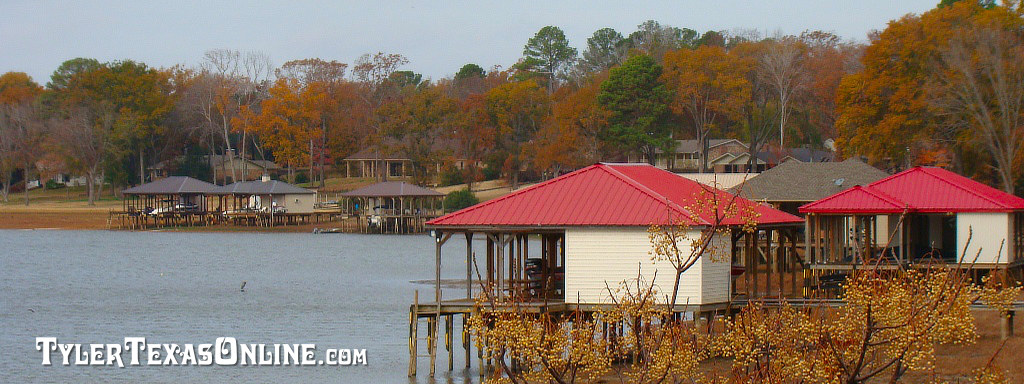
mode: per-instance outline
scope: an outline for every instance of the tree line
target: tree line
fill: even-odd
[[[90,202],[98,189],[95,178],[117,187],[145,182],[146,167],[169,160],[179,172],[222,183],[230,174],[211,180],[208,171],[214,155],[236,154],[246,158],[272,160],[288,170],[289,181],[300,173],[319,186],[347,155],[370,148],[381,156],[399,154],[412,160],[415,179],[437,178],[435,164],[445,164],[448,177],[467,183],[502,176],[514,183],[553,176],[594,162],[640,156],[652,163],[660,153],[673,153],[673,139],[688,138],[704,143],[700,164],[705,162],[708,137],[736,138],[748,143],[752,155],[763,150],[799,147],[825,148],[834,140],[841,157],[863,156],[876,165],[896,168],[919,164],[948,166],[1013,192],[1021,150],[1021,6],[959,1],[890,22],[885,30],[870,35],[867,45],[821,31],[765,36],[753,31],[698,31],[646,21],[628,36],[609,28],[597,30],[578,51],[557,26],[544,27],[525,43],[522,58],[506,68],[466,64],[450,77],[430,80],[407,68],[410,60],[396,53],[366,54],[350,64],[316,58],[289,61],[277,67],[266,54],[223,49],[208,51],[198,67],[155,68],[130,60],[103,63],[86,57],[69,60],[56,69],[44,87],[19,71],[0,75],[0,176],[5,200],[13,181],[48,172],[71,172],[87,176]],[[456,159],[467,165],[463,170],[450,167]]]

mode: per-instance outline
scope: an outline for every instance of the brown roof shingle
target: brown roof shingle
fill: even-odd
[[[744,184],[730,189],[746,198],[754,200],[765,200],[771,202],[809,202],[821,199],[857,185],[865,185],[889,176],[887,173],[855,159],[849,159],[841,162],[809,162],[787,161],[750,179]]]

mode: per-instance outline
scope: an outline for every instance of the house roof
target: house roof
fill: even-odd
[[[439,196],[444,196],[444,194],[433,190],[404,182],[392,181],[378,183],[341,194],[347,197],[416,197]]]
[[[830,196],[854,186],[865,185],[890,176],[885,172],[853,158],[840,162],[813,162],[787,161],[747,180],[744,185],[734,187],[731,192],[739,192],[741,196],[758,201],[763,200],[771,202],[811,202]]]
[[[208,163],[213,162],[215,166],[223,166],[231,156],[225,155],[211,155],[201,155],[200,158],[202,163]],[[249,163],[267,170],[279,170],[282,168],[275,163],[267,160],[244,159]],[[162,170],[171,166],[176,162],[183,160],[184,156],[179,156],[171,160],[165,160],[152,165],[146,169],[153,170]],[[235,155],[235,159],[241,159],[241,156]]]
[[[848,190],[800,207],[800,212],[811,213],[840,214],[857,213],[890,213],[903,211],[927,213],[986,212],[1007,212],[1024,210],[1024,199],[1002,191],[947,170],[934,167],[915,167],[869,184],[855,191]],[[893,211],[893,206],[899,207],[899,211]]]
[[[681,140],[676,140],[676,153],[696,153],[701,150],[698,139],[683,139]],[[747,149],[747,145],[736,139],[707,139],[709,149],[725,144],[733,142]]]
[[[273,194],[277,195],[292,194],[315,194],[315,191],[299,187],[285,182],[274,180],[266,181],[258,180],[233,183],[220,187],[216,194],[222,194],[226,195],[230,194],[243,195],[269,195]]]
[[[186,176],[172,176],[123,190],[122,193],[132,195],[166,195],[189,194],[210,194],[216,192],[220,187],[213,184]]]
[[[427,224],[434,227],[468,228],[505,226],[512,227],[620,226],[647,226],[655,224],[707,225],[716,218],[709,201],[716,199],[721,203],[720,211],[725,209],[726,202],[732,201],[739,212],[754,212],[756,223],[764,225],[801,223],[800,218],[742,198],[732,199],[732,195],[646,164],[597,164],[462,210],[431,220]],[[724,220],[725,225],[739,225],[746,221],[741,217],[729,217]]]
[[[728,190],[757,176],[757,173],[712,173],[676,173],[680,176],[707,185],[724,190]]]
[[[756,153],[756,157],[770,164],[781,164],[790,159],[796,160],[802,162],[831,162],[834,158],[834,153],[830,151],[817,150],[806,148],[787,148],[782,151],[764,151]]]

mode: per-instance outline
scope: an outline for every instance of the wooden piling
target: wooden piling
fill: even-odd
[[[418,289],[414,293],[414,303],[410,311],[410,330],[409,341],[410,359],[408,372],[408,376],[411,377],[416,376],[418,347],[417,349],[418,339]]]

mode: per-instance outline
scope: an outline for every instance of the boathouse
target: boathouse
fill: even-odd
[[[641,275],[664,293],[671,291],[672,269],[668,261],[652,262],[649,229],[652,225],[686,225],[689,238],[699,238],[701,229],[716,219],[708,207],[711,200],[718,200],[723,207],[729,200],[737,207],[736,212],[750,211],[758,229],[770,246],[774,237],[764,231],[779,230],[777,252],[795,258],[795,242],[785,245],[783,238],[793,239],[791,231],[803,225],[801,218],[732,195],[646,164],[597,164],[430,221],[426,225],[433,230],[439,242],[456,233],[464,234],[469,244],[474,235],[484,236],[488,243],[483,256],[476,260],[487,282],[499,287],[499,294],[521,295],[524,299],[558,301],[569,304],[601,305],[611,303],[607,288]],[[721,257],[702,257],[699,263],[685,273],[679,290],[680,302],[689,304],[691,311],[699,307],[712,307],[730,303],[733,289],[731,256],[742,270],[748,262],[742,260],[740,240],[744,237],[740,227],[747,221],[738,217],[725,217],[724,226],[732,229],[732,237],[717,235],[715,249],[725,255]],[[540,254],[529,254],[531,239],[541,240]],[[759,259],[779,263],[770,251],[761,251]],[[749,250],[757,238],[747,240]],[[473,264],[471,252],[467,257],[467,264]],[[473,279],[468,270],[467,279]]]
[[[940,259],[949,262],[974,262],[977,254],[976,268],[992,268],[1002,266],[1019,266],[1024,260],[1024,199],[999,190],[944,169],[933,167],[915,167],[864,186],[857,186],[800,207],[800,212],[807,214],[807,253],[813,268],[842,269],[884,256],[883,261],[889,264],[912,264],[925,260]]]
[[[297,213],[302,214],[314,212],[314,207],[316,200],[316,191],[303,188],[279,180],[272,180],[268,177],[264,176],[261,180],[237,182],[219,188],[216,194],[230,198],[223,206],[225,212],[232,213],[256,212],[275,213]]]
[[[419,318],[428,319],[428,348],[433,376],[440,322],[444,318],[446,346],[450,344],[454,316],[461,315],[464,323],[475,309],[474,285],[489,288],[490,296],[515,302],[518,311],[559,315],[578,309],[588,313],[613,305],[609,290],[640,276],[658,289],[660,298],[671,294],[675,270],[667,260],[653,261],[649,229],[654,225],[681,227],[688,238],[698,239],[704,228],[724,229],[713,234],[714,251],[703,256],[683,274],[674,311],[706,315],[729,308],[734,299],[799,293],[796,278],[803,271],[796,247],[796,233],[802,225],[802,219],[646,164],[596,164],[426,222],[435,243],[435,293],[433,302],[420,302],[418,292],[410,309],[410,376],[415,375]],[[442,298],[441,284],[442,246],[455,236],[466,240],[466,281],[464,298]],[[469,365],[470,342],[464,333],[463,344]],[[474,249],[474,237],[484,239],[484,250]],[[448,363],[451,371],[453,348],[449,348]],[[724,211],[744,213],[736,216],[721,215]],[[683,241],[682,252],[688,252],[689,242]],[[789,288],[784,287],[784,276],[789,276]]]
[[[392,181],[374,184],[341,194],[347,200],[345,210],[352,213],[359,221],[360,230],[364,232],[395,233],[401,233],[422,232],[426,221],[440,216],[443,212],[443,202],[444,194],[436,191],[405,182]]]
[[[155,225],[160,226],[184,224],[192,225],[209,223],[209,214],[212,209],[209,198],[217,193],[219,186],[186,176],[172,176],[123,190],[122,210],[110,212],[110,221],[117,220],[119,225],[124,228],[143,228]]]

